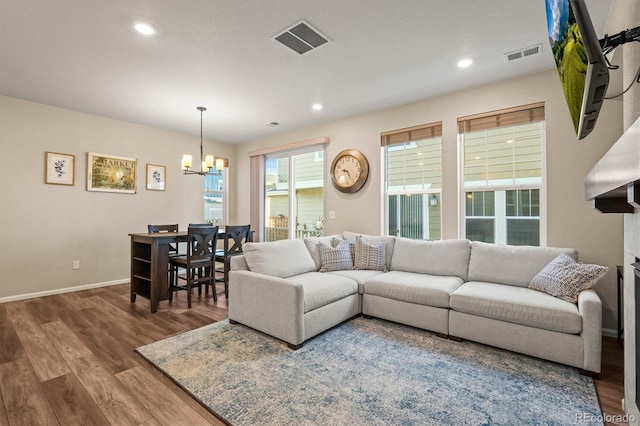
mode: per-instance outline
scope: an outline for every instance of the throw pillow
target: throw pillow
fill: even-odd
[[[355,259],[355,241],[349,241],[340,239],[333,237],[331,239],[331,243],[332,247],[336,247],[341,241],[347,241],[349,246],[350,254],[352,261],[352,263]]]
[[[328,246],[322,242],[318,242],[318,246],[320,254],[321,264],[320,272],[324,272],[353,269],[353,265],[348,242],[344,240],[335,240],[336,242],[335,247]]]
[[[382,240],[372,245],[367,244],[361,236],[356,236],[355,245],[354,269],[365,270],[373,270],[386,271],[385,257],[386,247],[385,241]]]
[[[569,256],[563,253],[558,256],[540,271],[532,280],[528,287],[537,290],[542,291],[567,302],[577,303],[577,298],[579,293],[594,286],[608,271],[608,267],[598,265],[579,263]]]

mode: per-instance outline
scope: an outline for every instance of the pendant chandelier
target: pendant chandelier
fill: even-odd
[[[203,151],[203,113],[207,108],[200,106],[196,109],[200,111],[201,118],[200,133],[200,155],[201,169],[200,171],[192,170],[192,164],[193,162],[192,155],[187,154],[183,155],[182,162],[182,166],[183,174],[195,174],[200,175],[217,174],[224,168],[228,167],[228,160],[220,157],[216,158],[212,155],[208,155],[204,156]]]

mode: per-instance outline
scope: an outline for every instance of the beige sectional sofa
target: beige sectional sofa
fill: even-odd
[[[464,240],[430,241],[391,237],[362,236],[369,245],[384,240],[385,256],[383,270],[342,270],[319,272],[322,265],[319,248],[321,242],[329,246],[333,239],[355,240],[356,233],[346,232],[336,236],[262,243],[249,243],[244,246],[244,255],[232,258],[229,288],[229,320],[248,326],[287,342],[294,349],[312,337],[342,322],[360,314],[401,323],[432,331],[443,337],[462,338],[534,356],[580,368],[584,373],[594,375],[600,372],[601,344],[601,302],[594,290],[580,291],[577,304],[564,301],[543,292],[528,288],[529,283],[544,267],[562,252],[578,261],[578,253],[572,249],[496,245]]]

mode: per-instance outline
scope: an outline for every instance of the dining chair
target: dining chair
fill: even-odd
[[[218,269],[217,272],[223,272],[223,278],[219,278],[215,281],[224,282],[225,297],[228,299],[228,281],[230,266],[230,258],[243,253],[242,247],[244,243],[251,241],[251,234],[250,225],[226,225],[224,229],[223,248],[216,250],[215,260],[223,264],[223,269]]]
[[[218,231],[218,226],[188,226],[187,252],[186,256],[178,256],[170,258],[170,268],[174,271],[171,275],[173,278],[170,283],[169,288],[169,301],[172,302],[174,292],[180,290],[187,290],[188,308],[191,308],[191,290],[194,286],[198,286],[198,294],[202,295],[202,284],[207,289],[210,284],[213,289],[213,298],[217,303],[217,295],[215,291],[215,248],[217,243]],[[187,271],[184,277],[178,275],[177,268],[183,268]],[[185,285],[179,285],[180,278],[186,281]]]
[[[149,224],[148,227],[148,233],[179,232],[179,228],[178,224],[159,225],[155,225]],[[178,245],[177,243],[170,243],[169,246],[169,256],[174,256],[179,254]]]

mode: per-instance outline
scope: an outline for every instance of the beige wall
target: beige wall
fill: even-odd
[[[11,300],[12,296],[53,291],[71,287],[129,280],[129,232],[146,232],[147,223],[178,223],[184,230],[189,222],[203,220],[203,178],[199,176],[182,176],[180,170],[180,159],[185,152],[198,156],[199,136],[189,136],[6,97],[0,97],[0,174],[2,207],[0,211],[3,239],[0,261],[0,300]],[[86,192],[86,171],[87,151],[138,158],[137,194]],[[76,155],[75,186],[44,184],[44,162],[45,150]],[[166,192],[145,190],[146,163],[166,165]],[[233,151],[229,146],[205,141],[205,151],[230,157],[233,168]],[[80,270],[72,270],[72,260],[80,260]],[[194,111],[194,131],[198,128],[198,116]]]
[[[179,223],[181,228],[202,218],[202,179],[197,176],[181,176],[178,164],[183,153],[197,154],[199,138],[0,96],[0,176],[3,205],[0,215],[6,239],[0,262],[0,271],[5,278],[0,286],[0,301],[14,296],[128,279],[129,272],[129,232],[144,231],[148,223]],[[370,180],[358,194],[343,194],[329,187],[326,196],[325,227],[328,234],[348,230],[375,234],[383,232],[383,223],[379,137],[381,132],[436,121],[443,121],[443,238],[458,238],[456,119],[460,116],[541,101],[546,101],[547,121],[547,245],[577,247],[583,261],[600,263],[614,268],[622,259],[622,220],[620,215],[599,215],[584,198],[584,175],[620,134],[622,129],[622,101],[607,101],[596,130],[585,141],[576,141],[555,71],[535,75],[284,134],[234,147],[207,141],[205,151],[230,157],[230,222],[245,223],[249,220],[249,151],[324,136],[330,137],[325,168],[339,151],[349,148],[359,149],[368,157],[371,168]],[[90,151],[138,158],[138,193],[134,195],[86,192],[86,153]],[[76,155],[76,184],[72,187],[43,184],[44,152],[49,150]],[[615,329],[615,274],[611,272],[596,287],[605,304],[604,328]],[[146,163],[167,165],[167,191],[161,192],[144,190],[144,168]],[[17,271],[31,271],[36,264],[38,272],[25,280]],[[72,260],[81,260],[81,270],[71,270]],[[47,253],[41,260],[34,262],[31,254]],[[336,219],[328,219],[328,211],[336,212]]]
[[[594,132],[584,140],[577,141],[555,70],[382,111],[376,112],[255,141],[237,147],[236,158],[240,172],[236,177],[239,187],[249,188],[249,175],[243,171],[249,168],[248,151],[326,136],[331,140],[327,150],[326,173],[333,157],[341,150],[351,148],[361,150],[369,160],[371,172],[369,180],[362,190],[355,194],[343,194],[328,186],[326,193],[326,212],[335,211],[337,219],[329,219],[325,213],[325,226],[328,234],[349,230],[374,234],[383,233],[383,227],[380,132],[388,131],[438,121],[443,121],[443,238],[458,238],[457,117],[542,101],[546,102],[547,216],[547,245],[578,248],[582,261],[608,265],[612,269],[596,288],[604,303],[604,328],[616,329],[616,307],[615,266],[622,263],[622,217],[618,215],[603,215],[593,209],[590,202],[585,201],[584,178],[588,171],[622,133],[622,101],[607,101]],[[238,196],[234,219],[239,222],[249,221],[249,197],[246,193]]]

